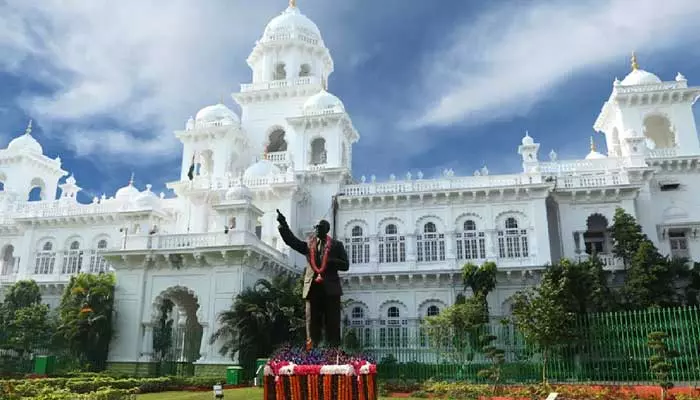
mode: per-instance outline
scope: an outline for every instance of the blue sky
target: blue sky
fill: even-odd
[[[553,148],[564,158],[583,157],[587,153],[589,138],[593,134],[604,151],[603,139],[591,127],[617,76],[621,79],[629,72],[629,54],[636,50],[641,67],[670,81],[681,71],[693,86],[700,83],[700,35],[695,24],[700,15],[698,0],[578,0],[497,0],[486,2],[459,0],[420,1],[416,0],[298,0],[299,9],[318,24],[336,64],[328,89],[342,99],[362,137],[354,150],[354,176],[375,174],[380,179],[421,170],[429,177],[447,167],[466,175],[486,164],[493,173],[520,172],[520,160],[516,150],[525,129],[541,144],[541,159]],[[141,189],[150,182],[156,191],[164,190],[164,182],[179,178],[180,146],[171,131],[182,128],[188,117],[251,80],[245,59],[269,20],[286,8],[286,0],[169,0],[119,0],[0,0],[0,148],[24,131],[28,118],[34,119],[35,135],[51,158],[60,155],[65,169],[74,173],[84,191],[82,202],[104,192],[109,195],[127,183],[132,170]]]

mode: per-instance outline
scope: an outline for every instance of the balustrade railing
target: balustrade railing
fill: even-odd
[[[615,158],[601,158],[603,159],[585,160],[566,160],[546,162],[540,162],[538,165],[541,173],[546,174],[553,174],[572,173],[590,171],[608,171],[623,168],[625,164],[623,159]]]
[[[35,253],[33,259],[33,263],[28,266],[29,270],[27,271],[34,279],[42,281],[74,275],[80,273],[99,273],[108,272],[112,269],[109,264],[102,256],[103,249],[98,250],[92,249],[86,250],[46,251],[40,251]]]
[[[370,195],[393,194],[417,192],[429,192],[447,190],[469,189],[506,187],[542,183],[542,178],[539,176],[530,176],[518,174],[516,175],[495,175],[459,177],[454,177],[438,179],[430,179],[408,180],[384,182],[374,182],[346,185],[341,189],[345,196],[361,196]]]
[[[121,248],[112,250],[165,250],[188,249],[215,247],[255,245],[261,243],[257,236],[251,232],[241,231],[231,231],[228,233],[202,233],[180,234],[158,235],[132,235],[121,239]]]
[[[241,84],[241,92],[249,92],[265,90],[282,88],[314,84],[321,84],[320,78],[313,76],[308,77],[302,77],[294,79],[287,79],[264,82],[260,82],[245,84]]]
[[[647,154],[647,158],[672,158],[678,156],[678,148],[666,148],[652,149],[648,150]]]

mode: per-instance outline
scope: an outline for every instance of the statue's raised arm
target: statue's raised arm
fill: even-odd
[[[277,220],[279,224],[278,229],[281,236],[286,245],[290,247],[299,253],[306,256],[309,252],[307,243],[297,238],[292,232],[286,220],[286,218],[277,208]]]

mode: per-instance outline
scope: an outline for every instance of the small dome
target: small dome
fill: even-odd
[[[584,158],[587,160],[601,159],[606,158],[606,156],[596,151],[592,151]]]
[[[39,142],[34,139],[31,134],[32,128],[32,120],[30,120],[24,134],[12,140],[9,144],[7,148],[8,150],[19,151],[25,150],[26,151],[37,154],[43,154],[43,149]]]
[[[244,178],[259,178],[280,174],[282,171],[270,161],[266,159],[262,159],[247,168],[244,173]]]
[[[250,200],[253,198],[253,194],[251,190],[246,186],[241,183],[232,187],[227,191],[225,196],[226,200]]]
[[[148,184],[150,185],[146,185],[146,190],[137,195],[135,199],[135,202],[138,206],[146,208],[152,208],[158,205],[160,198],[155,194],[151,191],[152,185]]]
[[[634,69],[622,80],[621,85],[624,86],[653,85],[662,83],[662,81],[659,77],[654,74],[641,69]]]
[[[210,125],[218,123],[225,126],[240,123],[240,119],[236,113],[220,102],[219,104],[212,105],[202,108],[196,115],[195,120],[196,124]]]
[[[300,12],[299,8],[295,6],[290,6],[278,16],[272,19],[265,28],[262,41],[267,41],[276,40],[279,35],[283,35],[295,33],[300,33],[320,41],[322,40],[320,31],[316,24]]]
[[[310,97],[303,105],[303,111],[305,115],[308,115],[324,113],[342,113],[346,111],[341,100],[337,97],[325,90],[321,90],[320,92]]]
[[[115,195],[115,199],[122,201],[129,201],[133,200],[140,194],[139,190],[134,187],[133,182],[133,176],[132,178],[127,186],[121,188],[117,191]]]
[[[534,144],[534,139],[528,134],[530,133],[526,131],[526,133],[521,142],[523,146],[529,146]]]

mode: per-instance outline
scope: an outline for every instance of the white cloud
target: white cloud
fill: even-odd
[[[448,46],[428,55],[425,60],[425,76],[421,89],[420,101],[434,101],[427,105],[423,104],[417,118],[402,121],[403,126],[410,129],[468,122],[482,122],[525,113],[544,96],[557,95],[551,90],[574,74],[613,63],[621,64],[629,57],[632,50],[638,50],[640,62],[644,68],[645,57],[654,51],[675,46],[689,45],[698,42],[697,21],[700,16],[700,0],[611,0],[606,1],[544,1],[534,4],[530,2],[500,2],[501,6],[477,18],[474,23],[465,24],[454,32]]]
[[[0,11],[0,68],[25,75],[29,75],[56,90],[42,98],[28,92],[19,102],[49,135],[60,138],[79,155],[99,154],[103,157],[135,156],[128,162],[146,164],[179,156],[178,142],[171,131],[183,128],[187,118],[203,106],[214,103],[224,96],[232,104],[228,94],[238,90],[238,84],[250,81],[250,72],[245,60],[268,21],[286,7],[286,1],[206,1],[174,0],[164,1],[121,0],[117,2],[104,0],[7,0]],[[322,6],[320,11],[331,13],[332,9]]]

